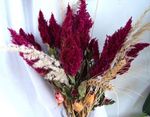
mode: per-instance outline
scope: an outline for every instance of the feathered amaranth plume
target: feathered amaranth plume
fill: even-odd
[[[27,40],[30,44],[34,46],[35,49],[40,50],[41,50],[41,46],[36,42],[35,41],[34,36],[31,34],[26,34],[22,28],[20,28],[19,33],[23,38]],[[19,41],[19,40],[18,39],[18,41]]]
[[[138,53],[146,47],[150,45],[149,43],[138,43],[134,45],[133,45],[131,49],[131,51],[130,49],[127,53],[126,51],[126,56],[129,57],[131,57],[132,60],[132,57],[137,57]]]
[[[105,91],[113,88],[110,81],[116,78],[117,74],[123,74],[128,70],[131,63],[141,50],[150,45],[147,43],[138,43],[139,38],[146,30],[150,30],[150,23],[143,25],[140,24],[140,21],[144,16],[131,28],[131,24],[132,20],[130,18],[125,27],[120,29],[111,36],[107,36],[107,37],[101,56],[98,49],[98,41],[95,39],[91,39],[89,33],[91,27],[93,23],[88,12],[86,10],[86,5],[85,0],[80,0],[80,5],[79,9],[76,13],[76,15],[68,5],[66,16],[64,21],[60,27],[57,23],[52,13],[52,15],[48,25],[41,11],[39,13],[39,30],[44,43],[49,44],[50,48],[50,56],[41,51],[41,47],[35,41],[33,35],[27,34],[21,29],[18,35],[14,30],[10,30],[13,38],[13,43],[16,44],[10,47],[18,51],[26,62],[42,76],[46,79],[53,82],[62,95],[63,95],[62,99],[57,103],[62,103],[64,100],[64,105],[66,108],[68,116],[88,116],[90,111],[92,111],[97,105],[101,106],[104,104],[109,104],[114,102],[111,100],[105,99]],[[55,57],[60,60],[58,61],[54,58]],[[148,12],[146,10],[145,14]],[[71,78],[78,78],[74,79]]]
[[[35,70],[37,69],[41,69],[49,71],[45,74],[42,74],[44,78],[50,81],[60,81],[58,82],[63,83],[67,85],[68,85],[68,80],[66,75],[64,71],[61,67],[59,61],[58,61],[54,58],[48,55],[41,51],[36,50],[33,46],[28,47],[23,45],[11,45],[11,48],[16,50],[17,51],[21,53],[23,53],[23,55],[22,55],[25,60],[30,61],[34,61],[34,64],[33,62],[32,66]]]
[[[61,63],[64,69],[67,74],[75,76],[79,69],[82,61],[82,52],[78,45],[77,46],[76,40],[74,35],[76,35],[73,32],[73,16],[74,18],[72,10],[68,4],[68,6],[66,16],[66,17],[62,25],[62,29],[61,36],[62,40],[61,47],[61,53],[60,57]]]
[[[45,43],[51,45],[52,44],[51,40],[52,42],[51,37],[51,36],[47,22],[44,18],[42,11],[40,11],[39,14],[38,23],[38,27],[40,34],[42,38],[43,43]]]
[[[126,61],[127,61],[126,65],[124,66],[123,67],[120,71],[119,69],[118,75],[119,73],[120,75],[128,71],[131,65],[131,62],[137,57],[139,52],[150,45],[149,43],[138,43],[134,45],[133,45],[131,49],[132,50],[130,50],[126,52],[126,56],[124,57],[126,57]]]
[[[75,76],[79,69],[81,65],[83,57],[81,49],[78,47],[75,41],[76,40],[73,40],[71,36],[70,38],[67,37],[64,41],[62,47],[61,56],[60,54],[61,60],[60,58],[63,67],[66,73],[70,75]]]
[[[108,69],[102,77],[102,81],[101,82],[103,83],[108,82],[115,78],[116,78],[117,74],[121,75],[122,74],[123,74],[129,70],[131,63],[138,55],[139,52],[150,45],[149,43],[138,43],[134,45],[133,44],[132,48],[129,49],[125,54],[124,58],[119,59],[113,66]]]
[[[79,10],[78,10],[76,15],[75,16],[75,20],[74,24],[75,22],[76,31],[76,35],[80,36],[78,37],[80,41],[81,47],[84,51],[86,49],[90,39],[89,33],[90,29],[91,28],[93,24],[92,19],[91,19],[89,14],[86,9],[86,5],[85,0],[80,0],[81,3],[80,4]]]
[[[91,28],[93,24],[92,18],[91,20],[90,14],[87,12],[86,8],[86,4],[85,0],[79,0],[81,1],[79,9],[77,12],[77,15],[79,19],[80,24],[78,24],[82,26],[80,27],[85,30],[89,31],[90,27]],[[82,21],[83,24],[81,24]]]
[[[112,68],[111,66],[104,75],[103,78],[104,80],[109,81],[115,78],[116,78],[117,74],[121,75],[122,74],[123,74],[128,71],[131,65],[131,62],[137,57],[139,52],[142,51],[142,50],[150,45],[149,43],[138,43],[139,40],[138,40],[142,33],[138,34],[139,30],[142,30],[143,32],[143,27],[144,27],[144,31],[148,29],[147,27],[149,27],[148,25],[145,25],[143,26],[137,30],[137,32],[134,30],[134,33],[132,33],[133,30],[131,30],[131,31],[127,38],[128,40],[121,49],[119,53],[117,55],[115,61],[113,66],[112,64]],[[132,36],[129,35],[133,34],[132,35]],[[137,38],[132,38],[135,37]],[[145,27],[146,26],[146,29]],[[131,38],[128,38],[129,37]],[[123,61],[125,62],[122,62]]]
[[[150,23],[146,23],[148,24],[145,24],[141,26],[139,25],[141,27],[137,27],[136,25],[137,29],[133,28],[135,29],[131,29],[131,30],[128,36],[127,35],[127,40],[124,44],[124,45],[121,49],[117,54],[116,59],[114,63],[117,64],[118,61],[124,58],[125,58],[126,54],[126,52],[130,51],[134,46],[135,45],[139,43],[140,38],[145,31],[150,31]]]
[[[9,29],[10,32],[12,37],[12,41],[15,45],[22,46],[22,45],[27,47],[31,47],[32,46],[36,49],[40,51],[41,51],[41,49],[40,45],[36,42],[35,41],[33,35],[29,34],[27,34],[22,30],[24,29],[20,29],[19,33],[21,34],[17,34],[16,31],[15,31],[11,29]],[[34,68],[33,65],[34,63],[38,61],[38,59],[31,60],[27,59],[24,57],[24,53],[20,52],[20,56],[23,57],[24,60],[40,74],[43,76],[44,75],[49,72],[48,71],[48,70],[41,68]]]
[[[69,5],[68,4],[66,16],[63,22],[62,27],[61,37],[64,41],[65,38],[72,37],[73,39],[73,12]]]
[[[92,39],[89,44],[88,47],[90,50],[92,54],[92,56],[94,60],[95,63],[97,63],[99,59],[100,53],[99,53],[98,40],[94,39]]]
[[[40,50],[41,50],[41,49],[40,45],[36,42],[33,35],[31,34],[27,34],[22,30],[24,29],[20,28],[19,33],[18,35],[16,31],[12,29],[8,29],[10,32],[12,39],[12,43],[16,44],[17,45],[33,46],[37,49]]]
[[[24,29],[20,29],[20,34],[17,34],[14,30],[10,29],[9,28],[12,38],[12,42],[16,45],[11,47],[15,48],[14,47],[20,52],[20,54],[27,63],[38,72],[41,76],[45,77],[45,79],[52,80],[56,80],[61,82],[62,83],[68,84],[68,80],[66,75],[64,71],[61,67],[58,61],[55,61],[55,59],[51,57],[50,57],[42,52],[39,44],[35,42],[33,35],[29,34],[27,34],[22,30]],[[44,43],[46,43],[50,44],[51,41],[50,34],[49,35],[50,30],[47,24],[41,11],[39,13],[39,30],[42,37]],[[54,19],[51,19],[51,23],[52,28],[50,29],[54,28],[58,28],[58,25],[54,22]],[[55,26],[57,25],[57,27]],[[54,31],[53,29],[52,31]],[[40,51],[38,51],[39,49]]]
[[[61,28],[59,24],[58,25],[55,19],[53,14],[52,13],[49,23],[50,24],[49,27],[50,31],[52,35],[52,37],[54,41],[54,46],[60,49],[61,45]]]
[[[148,9],[147,9],[139,19],[133,26],[133,27],[130,31],[127,37],[127,39],[120,51],[117,55],[114,63],[117,64],[118,64],[119,61],[123,59],[126,59],[127,63],[119,72],[118,70],[118,74],[122,74],[128,71],[130,67],[131,63],[137,56],[140,51],[144,49],[144,48],[149,46],[149,43],[139,43],[140,38],[145,31],[150,31],[150,23],[142,24],[143,19],[145,16],[150,10],[150,8]]]
[[[131,28],[131,24],[132,22],[131,17],[123,28],[121,28],[111,36],[107,36],[102,52],[99,60],[99,63],[94,66],[91,71],[91,76],[100,75],[101,75],[107,70],[110,68],[111,64],[115,58],[117,53],[119,52],[123,45],[126,40],[126,36],[127,37],[129,32]]]

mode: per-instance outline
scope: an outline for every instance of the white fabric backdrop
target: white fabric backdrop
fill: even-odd
[[[19,57],[17,53],[2,51],[0,51],[0,113],[0,117],[61,117],[62,109],[58,107],[53,96],[54,92],[50,86],[41,78]],[[144,101],[150,90],[150,48],[146,48],[141,54],[134,62],[129,72],[112,82],[116,87],[116,93],[112,92],[108,92],[107,95],[111,97],[117,101],[116,104],[106,107],[107,115],[108,117],[131,117],[138,116],[141,112]],[[7,27],[17,30],[21,27],[26,31],[34,34],[39,43],[41,42],[37,27],[37,17],[40,8],[44,12],[45,18],[48,19],[53,11],[54,14],[59,23],[61,23],[64,13],[63,7],[67,5],[68,1],[72,2],[70,4],[74,3],[73,0],[5,0],[0,0],[0,44],[6,44],[10,43],[10,36],[8,32]],[[91,15],[91,17],[95,19],[95,22],[93,30],[93,36],[98,38],[100,42],[100,49],[102,49],[106,34],[111,34],[117,29],[121,26],[123,26],[130,16],[134,16],[133,17],[134,22],[139,17],[150,4],[150,0],[99,0],[97,13],[95,18],[95,11],[97,0],[87,0],[88,6],[88,10]],[[92,114],[92,117],[104,117],[107,116],[103,107],[102,114],[99,108]],[[150,42],[150,33],[146,33],[142,38],[145,42]],[[150,22],[150,14],[145,17],[145,22]]]

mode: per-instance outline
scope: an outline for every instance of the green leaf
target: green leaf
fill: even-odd
[[[79,98],[80,99],[84,97],[85,97],[86,91],[86,83],[84,83],[82,82],[78,88]]]
[[[54,55],[54,49],[50,47],[48,49],[48,54],[50,55]]]
[[[145,113],[141,113],[143,114],[139,117],[146,117],[148,115]]]
[[[68,76],[70,80],[70,83],[74,85],[75,83],[75,77],[69,76]]]
[[[68,100],[72,100],[72,95],[71,97],[70,89],[68,87],[64,86],[62,89],[62,94],[65,95]]]
[[[54,55],[55,58],[58,59],[58,55],[57,48],[53,47],[49,47],[48,50],[48,54],[51,55],[49,56]]]
[[[143,106],[143,112],[149,115],[150,115],[150,95],[149,93],[148,97],[147,97],[145,102]]]
[[[54,81],[54,83],[57,87],[62,88],[62,84],[60,82],[56,81]]]

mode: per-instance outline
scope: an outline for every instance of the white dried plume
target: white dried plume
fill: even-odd
[[[58,61],[53,57],[48,56],[48,55],[41,51],[36,50],[33,46],[29,47],[27,47],[23,45],[20,46],[12,44],[10,47],[12,51],[13,50],[23,53],[23,58],[30,61],[32,60],[36,60],[36,62],[31,66],[34,68],[41,68],[46,70],[50,70],[49,71],[44,77],[46,80],[55,81],[60,81],[58,82],[63,83],[67,85],[69,84],[68,81],[68,79],[63,69],[61,68],[60,63],[59,61]]]

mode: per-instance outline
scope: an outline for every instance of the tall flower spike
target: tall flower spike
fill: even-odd
[[[79,69],[81,65],[83,57],[82,58],[82,53],[81,49],[77,46],[75,42],[72,38],[71,36],[70,38],[66,38],[63,43],[61,55],[61,62],[64,69],[66,73],[70,75],[75,76]]]
[[[132,19],[130,18],[126,24],[123,28],[121,28],[111,36],[107,36],[102,52],[99,60],[99,64],[95,65],[92,69],[91,72],[91,76],[99,75],[103,74],[107,69],[108,71],[108,69],[113,61],[117,53],[119,52],[127,38],[125,37],[127,37],[129,32],[131,28]]]
[[[15,45],[29,47],[33,47],[38,50],[41,51],[41,48],[39,44],[35,42],[33,35],[27,34],[22,30],[24,29],[20,29],[20,34],[17,34],[16,31],[15,31],[11,29],[9,29],[10,32],[12,37],[12,41]],[[20,56],[27,62],[29,66],[33,67],[38,73],[43,76],[44,75],[49,71],[47,69],[39,68],[34,68],[33,65],[34,63],[38,61],[38,59],[33,59],[35,60],[31,59],[33,60],[27,59],[24,57],[24,53],[20,52]]]
[[[118,72],[118,74],[122,74],[128,71],[130,67],[131,63],[136,57],[140,51],[144,49],[144,48],[149,46],[149,43],[141,43],[139,42],[140,40],[141,35],[146,31],[150,31],[150,23],[146,23],[144,24],[142,23],[143,21],[144,16],[150,11],[150,8],[146,10],[143,14],[137,21],[133,26],[133,27],[128,35],[127,40],[124,44],[124,45],[121,49],[119,53],[117,55],[116,59],[115,64],[117,64],[119,60],[125,59],[127,60],[127,64]]]
[[[35,49],[40,50],[41,50],[41,49],[40,45],[36,42],[35,41],[34,36],[31,34],[26,34],[22,28],[20,28],[19,33],[21,36],[29,42],[30,42],[30,44],[34,46]]]
[[[24,38],[24,37],[18,34],[17,33],[16,31],[12,29],[8,29],[11,35],[12,39],[12,41],[11,39],[12,43],[19,45],[22,45],[29,46],[30,43],[25,39]]]
[[[73,38],[73,31],[72,33],[73,25],[73,14],[72,10],[68,4],[68,6],[66,16],[64,21],[62,25],[62,30],[61,35],[63,40],[64,39],[68,37],[68,36],[72,36]]]
[[[43,52],[41,51],[36,50],[33,46],[29,47],[27,47],[23,45],[19,46],[17,45],[13,45],[10,47],[21,53],[23,53],[23,58],[27,61],[34,61],[33,65],[32,63],[32,69],[33,67],[36,71],[38,70],[42,70],[44,74],[39,73],[46,79],[50,81],[60,81],[58,82],[63,83],[67,85],[68,85],[68,80],[66,75],[64,71],[61,67],[59,61],[58,61],[52,57],[51,57]],[[46,71],[48,72],[45,72]]]
[[[38,23],[38,27],[40,34],[42,38],[43,43],[46,43],[50,45],[51,43],[51,38],[49,28],[47,22],[44,18],[42,11],[40,11],[39,14]]]
[[[137,57],[139,52],[142,51],[142,50],[150,45],[149,43],[138,43],[134,45],[133,45],[131,49],[130,50],[126,52],[126,56],[127,64],[117,73],[121,75],[122,74],[123,74],[128,71],[131,65],[131,62]]]
[[[92,19],[90,18],[90,14],[87,12],[86,7],[86,1],[84,0],[79,0],[81,1],[80,5],[79,10],[77,13],[78,17],[79,17],[81,22],[83,22],[83,25],[82,25],[84,29],[90,31],[88,30],[92,27],[93,23]]]
[[[60,58],[61,56],[61,62],[64,69],[66,73],[70,75],[75,76],[79,69],[81,65],[82,60],[83,56],[82,58],[82,52],[78,45],[77,44],[75,40],[75,36],[74,36],[75,34],[73,32],[74,25],[73,24],[73,16],[74,18],[72,10],[68,4],[68,6],[66,16],[66,17],[62,25],[62,30],[61,35],[62,39],[61,52]]]
[[[40,50],[41,50],[41,49],[40,45],[36,42],[33,35],[31,34],[26,34],[22,28],[20,28],[19,33],[18,35],[17,32],[12,29],[9,29],[10,33],[11,33],[12,41],[14,44],[18,45],[33,46],[37,49]]]
[[[78,12],[77,10],[77,15],[75,17],[76,21],[75,22],[76,27],[75,25],[76,29],[77,27],[76,31],[76,35],[79,35],[79,39],[80,41],[81,47],[83,50],[83,51],[87,48],[89,40],[90,40],[89,32],[91,27],[92,27],[93,23],[91,19],[89,14],[86,9],[86,5],[85,0],[80,0],[80,6]]]
[[[59,48],[60,50],[61,42],[61,35],[60,37],[61,31],[61,27],[57,24],[53,14],[52,14],[49,22],[50,24],[49,28],[52,35],[52,39],[53,37],[55,47]]]
[[[98,44],[98,40],[94,39],[92,39],[89,44],[89,47],[88,47],[91,51],[92,52],[95,63],[97,63],[99,59],[99,51]]]

